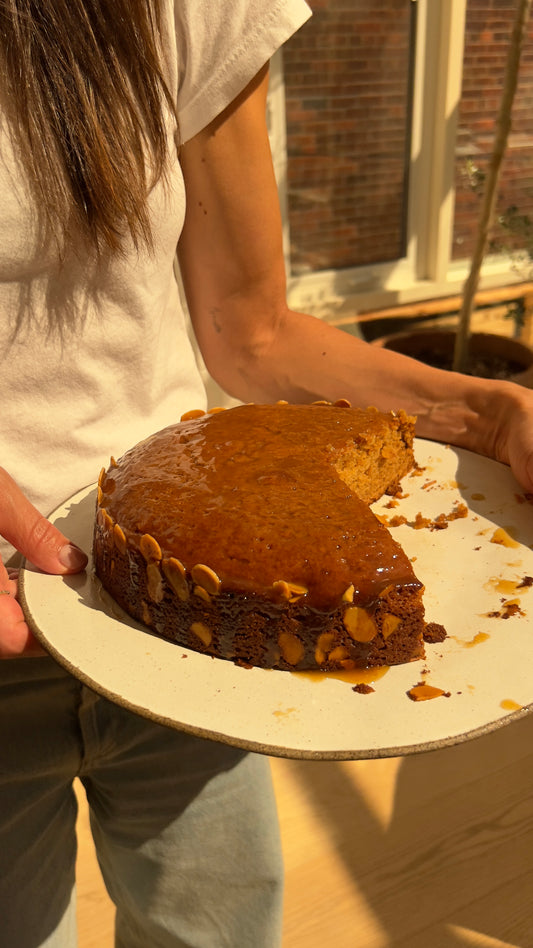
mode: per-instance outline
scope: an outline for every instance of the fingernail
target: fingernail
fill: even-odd
[[[74,544],[66,544],[59,550],[58,558],[61,564],[65,567],[72,570],[78,570],[87,565],[88,558],[82,550]]]

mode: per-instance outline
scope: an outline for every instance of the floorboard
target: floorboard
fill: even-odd
[[[347,762],[319,762],[272,759],[272,769],[278,802],[286,868],[286,893],[283,948],[493,948],[533,948],[533,716],[527,717],[485,736],[451,748],[403,758]],[[80,792],[78,879],[79,948],[112,948],[113,910],[100,878],[90,836],[86,805]]]

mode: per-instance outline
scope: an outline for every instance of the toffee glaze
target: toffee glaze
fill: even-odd
[[[102,506],[119,522],[129,544],[135,546],[138,537],[146,533],[156,536],[164,556],[176,557],[188,568],[204,562],[219,575],[223,592],[272,598],[272,584],[283,579],[306,587],[305,604],[321,613],[336,607],[349,585],[354,585],[354,604],[376,600],[389,585],[421,587],[403,550],[360,498],[348,489],[334,469],[331,457],[351,439],[361,437],[363,419],[354,408],[347,412],[323,406],[310,413],[307,406],[291,406],[291,412],[277,411],[272,431],[273,406],[241,406],[235,409],[200,417],[165,429],[124,455],[118,467],[110,469],[102,484]],[[301,446],[301,430],[306,432],[305,451]]]

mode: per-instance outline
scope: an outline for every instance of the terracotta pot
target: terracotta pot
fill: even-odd
[[[470,338],[469,347],[470,363],[466,371],[470,374],[486,377],[507,378],[527,387],[533,387],[533,350],[527,345],[515,339],[491,333],[473,333]],[[406,331],[374,340],[373,344],[407,355],[425,363],[447,369],[451,369],[455,340],[455,331],[445,329],[429,329],[416,331]]]

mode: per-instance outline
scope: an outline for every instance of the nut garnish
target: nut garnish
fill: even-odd
[[[126,555],[127,545],[126,538],[124,533],[121,527],[117,524],[115,524],[113,530],[113,537],[115,546],[122,555]]]
[[[186,601],[189,597],[189,588],[186,579],[186,574],[185,567],[177,558],[171,557],[162,561],[162,570],[167,580],[175,593],[181,601]]]
[[[146,561],[148,562],[161,560],[162,556],[162,552],[160,547],[156,540],[149,534],[145,534],[140,538],[139,548],[141,553]]]
[[[211,603],[211,596],[203,586],[197,585],[193,589],[193,594],[205,602],[209,604]]]
[[[191,575],[194,582],[205,589],[205,591],[212,595],[217,595],[220,591],[221,585],[221,581],[217,574],[209,567],[203,564],[198,564],[191,568]]]
[[[377,628],[374,621],[363,608],[356,606],[351,606],[346,609],[343,618],[343,624],[350,635],[355,641],[364,642],[370,642],[375,636],[377,632]]]
[[[153,602],[158,603],[162,601],[164,595],[164,591],[161,573],[158,564],[155,562],[149,562],[146,567],[147,575],[147,589],[149,597]]]
[[[273,583],[273,589],[278,599],[283,599],[287,600],[291,603],[298,601],[303,596],[307,594],[308,590],[306,587],[301,584],[283,580],[278,580]]]
[[[276,594],[276,598],[285,599],[289,600],[290,596],[290,592],[288,584],[285,581],[280,580],[273,582],[273,589]]]
[[[212,638],[212,634],[210,630],[204,623],[200,622],[193,622],[190,627],[190,630],[200,639],[203,644],[207,647],[211,644]]]
[[[319,635],[315,651],[315,661],[320,665],[325,663],[332,648],[335,636],[333,632],[326,632]]]
[[[278,641],[281,653],[286,662],[293,666],[297,664],[303,658],[305,650],[302,642],[293,633],[283,632],[278,636]]]
[[[350,658],[348,649],[344,646],[339,645],[332,650],[329,655],[329,661],[336,663],[346,662]]]
[[[399,616],[388,613],[384,616],[381,629],[383,637],[386,639],[396,631],[401,623],[401,619]]]
[[[346,602],[353,603],[355,590],[354,585],[350,584],[345,591],[342,596],[342,601]]]
[[[98,512],[97,518],[99,525],[103,526],[103,528],[109,532],[113,531],[114,524],[114,520],[108,513],[106,508],[101,507]]]

